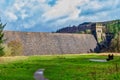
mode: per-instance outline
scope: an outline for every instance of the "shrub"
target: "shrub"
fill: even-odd
[[[18,40],[12,40],[14,41],[10,41],[8,44],[8,47],[11,47],[12,53],[11,51],[11,55],[16,56],[17,55],[21,55],[23,52],[23,47],[22,43]]]
[[[87,30],[85,30],[86,35],[87,34],[91,34],[91,30],[89,29]]]
[[[2,44],[2,46],[4,49],[3,48],[4,53],[3,56],[10,56],[12,52],[11,48],[7,46],[9,45],[5,44]]]

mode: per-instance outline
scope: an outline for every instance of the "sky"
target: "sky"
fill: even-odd
[[[3,23],[7,23],[5,30],[23,31],[40,32],[53,32],[57,30],[58,29],[71,25],[79,25],[80,23],[87,22],[91,22],[106,21],[120,19],[120,0],[0,0],[0,14],[1,20]]]

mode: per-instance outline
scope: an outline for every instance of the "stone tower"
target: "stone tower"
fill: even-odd
[[[97,22],[96,27],[96,37],[98,42],[101,42],[102,41],[103,29],[103,25],[102,24],[98,24]]]
[[[104,26],[102,24],[98,23],[96,23],[92,29],[92,32],[98,42],[98,43],[102,41],[104,40],[102,39],[106,36],[105,35],[103,31]]]

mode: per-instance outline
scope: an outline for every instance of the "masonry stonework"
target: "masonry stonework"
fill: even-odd
[[[70,34],[54,33],[49,33],[33,32],[20,32],[8,31],[4,31],[5,36],[3,36],[7,39],[6,42],[7,43],[13,40],[17,40],[21,41],[21,44],[22,42],[24,48],[23,48],[24,50],[23,55],[43,55],[64,54],[73,54],[88,53],[92,51],[94,51],[94,49],[95,49],[97,45],[97,41],[95,39],[93,35],[89,34]]]

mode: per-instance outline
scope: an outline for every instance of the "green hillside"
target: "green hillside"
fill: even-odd
[[[112,33],[114,34],[114,38],[113,38],[109,47],[108,51],[113,52],[120,52],[120,20],[113,20],[115,21],[108,22],[106,25],[107,32]]]
[[[115,20],[113,21],[107,22],[106,26],[107,30],[107,32],[114,33],[116,36],[120,30],[120,20]]]

